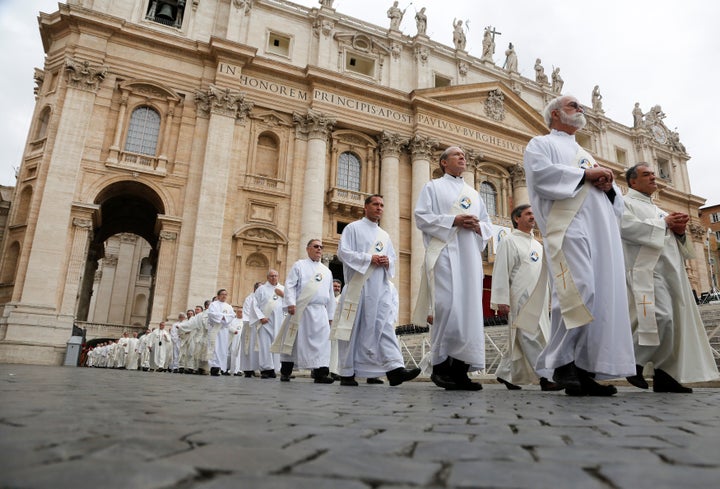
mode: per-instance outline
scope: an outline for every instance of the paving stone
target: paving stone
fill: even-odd
[[[687,396],[657,395],[621,385],[613,398],[571,398],[561,393],[545,393],[533,386],[513,393],[498,384],[487,384],[481,392],[447,392],[428,382],[410,382],[396,388],[363,385],[353,389],[335,385],[317,386],[303,376],[288,384],[277,381],[80,368],[0,365],[0,488],[145,488],[208,489],[245,487],[264,488],[422,489],[527,487],[628,489],[690,487],[715,487],[720,474],[720,389],[704,387]]]

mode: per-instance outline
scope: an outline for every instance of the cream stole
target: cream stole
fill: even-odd
[[[349,341],[351,336],[358,310],[361,293],[366,281],[377,267],[371,263],[364,274],[356,272],[347,285],[343,299],[343,307],[336,310],[330,337],[331,340],[338,340]],[[389,242],[389,235],[383,229],[378,226],[377,230],[377,234],[374,241],[367,253],[384,255]]]
[[[433,314],[435,293],[434,286],[434,269],[440,254],[450,241],[455,238],[458,228],[454,227],[446,241],[433,236],[427,246],[424,260],[421,271],[421,283],[418,291],[418,295],[415,308],[411,319],[413,324],[420,325],[426,325],[428,315]],[[463,185],[458,195],[449,210],[449,214],[455,216],[465,213],[472,204],[471,198],[475,197],[478,193],[464,181]],[[435,186],[435,182],[431,180],[431,185]]]
[[[562,315],[567,329],[583,326],[593,321],[593,317],[583,300],[572,277],[571,271],[562,248],[563,241],[568,227],[576,215],[586,198],[591,184],[586,181],[575,197],[555,201],[548,216],[545,240],[545,246],[549,256],[551,270],[555,280],[555,288],[559,301]],[[581,168],[598,166],[593,158],[585,149],[579,148],[576,156],[576,160]]]

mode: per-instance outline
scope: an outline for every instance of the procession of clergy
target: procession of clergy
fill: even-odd
[[[596,380],[623,378],[641,389],[649,389],[645,374],[652,374],[654,392],[690,393],[692,389],[682,384],[718,379],[718,372],[683,263],[694,255],[685,232],[689,215],[659,210],[650,197],[658,189],[651,165],[642,162],[625,171],[629,192],[622,197],[611,170],[601,167],[575,140],[574,133],[586,124],[582,107],[573,96],[559,96],[548,104],[543,114],[551,133],[531,139],[523,156],[531,205],[519,205],[511,214],[514,231],[498,241],[493,271],[491,307],[508,318],[508,344],[495,377],[511,391],[538,382],[542,391],[564,390],[570,396],[612,396],[618,389]],[[139,339],[127,337],[90,351],[87,364],[92,366],[251,377],[292,379],[294,369],[309,369],[315,383],[358,386],[355,376],[366,378],[368,383],[381,383],[383,375],[393,387],[418,376],[420,369],[406,369],[394,329],[398,318],[398,295],[393,284],[396,254],[388,234],[379,225],[385,203],[379,194],[366,198],[363,218],[344,227],[336,254],[343,263],[344,288],[321,262],[323,243],[313,238],[306,245],[307,257],[294,263],[283,287],[276,270],[269,270],[266,283],[258,283],[239,309],[229,305],[223,288],[212,302],[182,314],[168,330],[164,323]],[[467,374],[485,369],[485,338],[483,328],[483,251],[494,232],[485,205],[477,191],[462,180],[466,167],[465,154],[460,147],[448,147],[439,158],[443,176],[425,184],[414,211],[416,225],[422,231],[426,251],[412,324],[430,324],[431,351],[422,362],[431,370],[430,381],[447,390],[482,390]],[[532,236],[536,224],[543,237],[542,245]]]

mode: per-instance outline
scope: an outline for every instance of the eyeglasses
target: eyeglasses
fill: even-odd
[[[583,107],[576,102],[572,101],[565,104],[566,107],[570,107],[576,110],[584,111]]]
[[[314,248],[317,249],[322,249],[325,247],[322,245],[315,244],[311,246]]]

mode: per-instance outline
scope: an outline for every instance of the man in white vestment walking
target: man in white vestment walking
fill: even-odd
[[[329,376],[330,350],[330,329],[336,306],[333,290],[333,277],[329,269],[321,263],[323,248],[322,240],[312,238],[306,246],[307,258],[299,260],[293,264],[285,283],[284,305],[288,314],[272,348],[281,353],[281,381],[290,381],[293,368],[311,369],[314,383],[331,384],[334,380]]]
[[[167,370],[169,365],[172,353],[172,349],[171,338],[168,330],[165,329],[166,323],[161,321],[158,328],[152,333],[152,361],[157,372],[163,372]]]
[[[397,313],[394,309],[390,281],[394,274],[396,255],[388,234],[378,226],[384,210],[383,198],[379,195],[372,195],[366,198],[364,208],[365,217],[346,226],[342,232],[337,255],[343,263],[343,272],[346,283],[333,322],[331,338],[338,340],[338,371],[343,386],[358,386],[355,375],[367,378],[387,376],[390,385],[395,386],[415,378],[420,373],[420,369],[406,370],[393,323]]]
[[[179,328],[179,324],[187,319],[186,313],[179,313],[177,321],[171,326],[170,333],[172,344],[172,359],[170,363],[170,370],[174,373],[179,373],[179,362],[181,341]]]
[[[221,372],[227,372],[227,359],[229,348],[229,328],[232,322],[235,318],[235,313],[231,305],[226,302],[228,294],[227,289],[219,289],[216,295],[216,299],[210,305],[207,310],[207,356],[211,376],[219,376]]]
[[[152,331],[148,328],[143,335],[139,338],[139,342],[137,350],[138,354],[140,358],[140,366],[143,371],[149,371],[151,364],[150,358],[151,354],[152,340]]]
[[[551,130],[550,134],[533,138],[526,147],[524,161],[530,201],[539,228],[542,234],[546,261],[552,286],[552,306],[551,333],[546,347],[537,360],[536,370],[540,376],[551,377],[570,395],[608,396],[617,393],[615,386],[599,384],[594,380],[628,376],[636,373],[625,286],[625,274],[619,223],[624,207],[620,192],[613,182],[613,172],[596,164],[592,156],[575,141],[575,133],[585,125],[583,110],[574,96],[561,96],[552,100],[544,110],[545,121]]]
[[[484,202],[476,191],[461,178],[467,167],[464,150],[454,146],[446,149],[440,157],[440,166],[444,173],[442,177],[429,182],[423,187],[414,212],[416,225],[422,233],[426,251],[421,284],[412,323],[423,325],[430,321],[432,375],[431,379],[437,386],[450,390],[482,390],[481,384],[470,380],[467,372],[483,370],[485,366],[485,348],[482,300],[483,284],[483,270],[482,253],[492,234],[491,224]]]
[[[647,163],[639,163],[625,171],[629,189],[624,199],[625,209],[622,220],[621,232],[627,273],[628,298],[637,366],[637,374],[626,379],[632,384],[645,390],[649,387],[643,376],[644,367],[651,361],[654,367],[653,388],[654,392],[691,393],[692,389],[681,384],[681,382],[698,382],[718,379],[718,372],[707,336],[694,298],[685,267],[685,260],[695,256],[686,232],[689,215],[679,212],[665,212],[654,204],[650,196],[658,190],[655,173]]]
[[[276,270],[270,269],[267,275],[267,281],[255,290],[254,313],[255,322],[251,325],[256,329],[256,344],[252,347],[257,348],[260,373],[262,379],[276,378],[276,371],[280,366],[279,355],[271,353],[271,346],[281,326],[284,317],[282,300],[284,293],[284,287],[279,282],[279,275]]]
[[[241,348],[240,353],[239,366],[245,378],[255,377],[255,370],[259,370],[259,348],[256,348],[257,342],[257,328],[250,324],[255,324],[258,320],[255,316],[255,292],[263,282],[256,282],[252,293],[245,298],[242,308],[242,315],[243,325],[241,335]]]
[[[501,240],[497,247],[493,269],[490,306],[500,314],[508,317],[508,343],[506,351],[495,373],[497,380],[511,390],[521,389],[520,384],[530,384],[538,380],[534,368],[536,360],[546,344],[546,334],[549,335],[550,325],[548,306],[549,302],[547,274],[542,272],[543,247],[532,235],[535,224],[535,219],[530,205],[525,204],[517,207],[510,213],[514,231]],[[542,376],[539,380],[542,391],[560,390],[559,386]],[[527,318],[520,314],[523,309],[531,316]]]
[[[131,337],[128,340],[128,352],[126,358],[125,365],[126,369],[131,370],[137,370],[139,365],[139,357],[137,351],[139,341],[137,332],[133,332]]]

